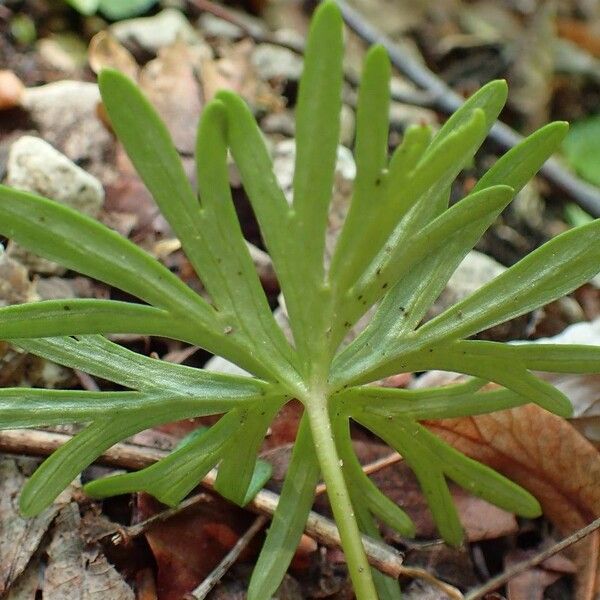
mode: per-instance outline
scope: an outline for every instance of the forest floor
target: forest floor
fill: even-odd
[[[293,166],[294,109],[302,63],[302,47],[313,5],[295,0],[249,0],[223,6],[207,0],[161,0],[137,18],[111,22],[102,15],[83,16],[60,0],[7,0],[0,3],[0,178],[7,183],[46,195],[93,216],[148,251],[195,290],[203,290],[174,235],[106,123],[95,81],[101,67],[115,67],[134,77],[165,120],[188,172],[192,174],[196,127],[203,106],[221,87],[236,91],[249,103],[271,147],[277,180],[289,193]],[[410,123],[428,123],[437,129],[449,115],[439,91],[448,88],[465,99],[490,79],[506,78],[511,91],[500,120],[524,135],[552,120],[568,120],[574,124],[555,167],[569,179],[564,186],[552,169],[526,186],[467,258],[434,307],[434,314],[470,293],[558,233],[600,215],[600,6],[596,0],[461,0],[414,2],[407,0],[354,0],[360,26],[347,31],[345,90],[335,200],[342,215],[349,200],[355,168],[351,153],[355,126],[356,83],[367,46],[360,25],[371,24],[417,67],[416,76],[394,71],[389,150],[397,146]],[[243,599],[265,527],[251,539],[242,537],[256,521],[257,502],[244,510],[201,487],[185,507],[171,512],[145,493],[94,502],[84,496],[80,484],[110,471],[149,464],[191,431],[214,421],[198,418],[138,434],[101,463],[93,465],[41,516],[27,520],[19,516],[16,498],[40,459],[78,431],[72,427],[0,433],[0,576],[0,597],[12,600],[86,598],[182,600],[208,578],[215,584],[207,599]],[[404,554],[404,565],[423,569],[432,579],[401,575],[405,599],[447,599],[438,581],[466,592],[545,550],[600,516],[600,375],[548,376],[573,401],[574,417],[567,423],[529,405],[503,414],[428,423],[430,428],[458,447],[511,476],[520,473],[523,484],[541,501],[546,518],[520,519],[454,486],[452,492],[467,536],[463,546],[451,549],[440,541],[416,479],[400,457],[366,431],[356,429],[356,452],[376,483],[415,520],[417,539],[407,540],[384,528],[384,541]],[[600,533],[598,529],[573,546],[520,573],[487,597],[514,600],[593,600],[600,589]],[[122,292],[34,256],[6,239],[0,259],[0,306],[56,298],[123,298]],[[600,282],[597,278],[561,300],[482,334],[483,339],[507,341],[553,338],[563,342],[600,344]],[[341,550],[307,530],[277,597],[281,600],[354,598]],[[94,390],[110,389],[109,384],[0,343],[0,385]],[[127,348],[175,363],[226,371],[232,366],[200,349],[171,340],[130,335],[117,337]],[[270,491],[280,491],[301,412],[300,404],[291,403],[276,417],[260,455],[273,466]],[[278,311],[279,286],[237,174],[232,168],[231,181],[239,216],[269,302]],[[462,196],[507,147],[492,135],[451,191],[454,200]],[[453,373],[400,373],[384,382],[387,386],[419,388],[453,382]],[[42,139],[70,160],[69,175],[89,191],[84,198],[61,178],[62,156],[24,135]],[[241,538],[244,548],[238,560],[219,577],[212,572]],[[315,511],[330,518],[326,494],[318,494]],[[329,235],[334,240],[340,221],[333,213]],[[422,87],[432,73],[434,85]]]

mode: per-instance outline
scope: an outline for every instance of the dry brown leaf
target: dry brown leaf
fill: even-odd
[[[534,405],[530,404],[518,408],[468,418],[450,419],[426,423],[430,429],[465,454],[494,468],[531,492],[540,502],[545,514],[565,536],[583,527],[600,515],[600,453],[566,421]],[[599,565],[600,534],[596,532],[572,547],[572,558],[578,567],[577,580],[578,598],[582,600],[592,599],[600,588]]]
[[[222,89],[234,91],[243,97],[252,106],[276,112],[282,109],[284,105],[282,97],[271,88],[267,83],[260,80],[252,63],[251,57],[255,46],[253,40],[245,39],[237,43],[221,48],[222,56],[216,60],[205,60],[200,71],[200,78],[204,94],[207,101],[213,98],[216,93]]]
[[[71,502],[61,510],[56,520],[52,540],[47,550],[48,562],[45,572],[43,593],[44,599],[51,600],[82,599],[89,600],[134,600],[134,593],[112,565],[111,566],[97,545],[85,546],[80,528],[81,522],[78,505]]]
[[[26,567],[60,508],[60,505],[55,503],[36,517],[30,519],[21,517],[18,506],[18,497],[26,479],[20,469],[16,460],[5,458],[0,463],[0,481],[2,481],[2,493],[0,497],[0,596],[6,592]]]
[[[543,600],[545,589],[565,574],[574,574],[577,570],[573,563],[560,555],[554,555],[537,567],[528,570],[512,578],[507,584],[507,594],[508,600]],[[522,561],[528,560],[538,553],[540,549],[532,548],[527,550],[515,549],[508,552],[504,560],[504,565],[507,569]]]
[[[202,106],[201,90],[195,75],[195,70],[205,58],[200,48],[189,46],[180,40],[172,45],[162,48],[157,58],[147,63],[140,73],[139,85],[154,106],[169,129],[176,147],[179,151],[190,155],[194,153],[196,132]]]
[[[155,525],[145,534],[156,561],[157,569],[157,596],[159,600],[179,600],[203,581],[233,546],[252,521],[252,517],[243,510],[216,496],[209,496],[207,501]],[[138,518],[142,520],[159,512],[165,508],[151,496],[138,493]],[[256,552],[257,546],[253,545],[242,556],[242,560],[248,559],[248,555]]]
[[[104,68],[112,68],[120,71],[136,81],[139,73],[139,67],[133,55],[109,31],[103,30],[98,33],[91,39],[88,50],[88,61],[92,70],[97,74]]]
[[[597,22],[591,24],[585,21],[560,18],[556,22],[558,35],[575,43],[584,50],[597,58],[600,58],[600,24]]]

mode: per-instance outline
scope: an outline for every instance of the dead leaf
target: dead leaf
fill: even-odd
[[[177,40],[175,43],[160,50],[157,58],[146,64],[139,75],[139,84],[169,129],[176,147],[179,151],[190,155],[194,153],[196,132],[202,106],[202,94],[194,73],[205,58],[202,51]]]
[[[565,536],[583,527],[600,515],[600,453],[567,422],[533,404],[517,408],[474,417],[427,422],[430,429],[465,454],[494,468],[531,492],[539,500],[546,515]],[[578,568],[577,581],[578,599],[592,599],[599,588],[598,576],[600,535],[596,532],[572,547],[572,557]]]
[[[152,527],[146,534],[147,539],[157,564],[157,600],[179,600],[196,587],[218,564],[252,522],[252,516],[241,509],[212,494],[207,501]],[[137,495],[138,519],[143,520],[165,508],[150,496],[142,493]],[[259,539],[242,555],[241,560],[247,559],[248,555],[257,551]]]
[[[578,20],[559,18],[557,21],[557,31],[558,35],[573,42],[586,51],[597,58],[600,58],[600,24],[598,21],[594,23],[589,23],[584,21]]]
[[[14,459],[4,458],[0,463],[0,481],[2,481],[2,493],[0,497],[0,595],[6,592],[17,578],[25,569],[47,530],[59,511],[60,503],[55,503],[35,518],[23,518],[19,512],[18,503],[18,497],[26,479],[19,467],[19,462]]]
[[[255,46],[253,40],[245,39],[237,43],[222,48],[222,57],[216,60],[205,60],[200,71],[200,78],[204,94],[207,101],[213,98],[217,91],[224,89],[230,90],[240,94],[253,108],[260,108],[269,112],[276,112],[284,108],[284,101],[280,94],[273,90],[269,84],[260,80],[252,63],[252,54]]]
[[[122,72],[134,80],[137,80],[139,69],[137,62],[131,53],[120,43],[118,39],[107,30],[103,30],[98,33],[91,39],[88,50],[88,59],[91,69],[97,74],[104,68],[112,68]]]
[[[6,595],[2,596],[3,600],[36,600],[38,592],[40,588],[41,562],[39,556],[35,555],[22,573],[11,586]]]
[[[543,600],[545,589],[566,574],[572,574],[576,572],[576,567],[571,561],[559,555],[555,555],[542,563],[539,567],[528,570],[511,579],[507,585],[508,600]],[[508,568],[537,554],[540,549],[530,549],[526,550],[514,549],[505,554],[504,566]]]
[[[108,598],[112,600],[134,600],[134,593],[121,576],[108,561],[97,545],[85,547],[80,528],[81,522],[78,505],[71,502],[61,510],[56,520],[52,540],[48,548],[48,562],[44,576],[44,600],[104,600]]]

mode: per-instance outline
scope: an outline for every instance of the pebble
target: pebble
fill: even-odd
[[[0,70],[0,110],[4,110],[13,108],[19,106],[21,102],[25,88],[20,79],[10,70]]]
[[[138,47],[152,54],[157,54],[161,48],[170,45],[179,40],[191,45],[201,44],[205,43],[186,18],[180,11],[173,9],[166,9],[154,16],[129,19],[115,23],[110,28],[111,33],[122,43],[128,46]]]
[[[252,56],[252,63],[258,75],[261,79],[266,81],[275,79],[277,80],[298,81],[302,73],[303,67],[303,62],[302,57],[286,48],[272,44],[264,43],[257,46]]]
[[[7,171],[7,185],[46,197],[93,217],[97,216],[104,202],[104,191],[99,181],[74,163],[42,139],[31,136],[23,136],[12,145],[9,156]]]
[[[100,100],[98,86],[93,83],[64,80],[33,88],[27,88],[22,99],[22,107],[29,112],[30,118],[41,137],[76,163],[85,165],[88,171],[99,177],[107,170],[106,156],[112,151],[113,139],[98,117],[97,111]]]

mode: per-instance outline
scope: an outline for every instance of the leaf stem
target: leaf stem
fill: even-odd
[[[316,453],[327,488],[329,499],[338,528],[350,575],[354,588],[357,600],[377,600],[377,595],[371,575],[371,571],[366,556],[341,466],[339,457],[332,433],[330,418],[328,410],[328,398],[326,393],[313,389],[305,400],[305,405],[315,446]]]

